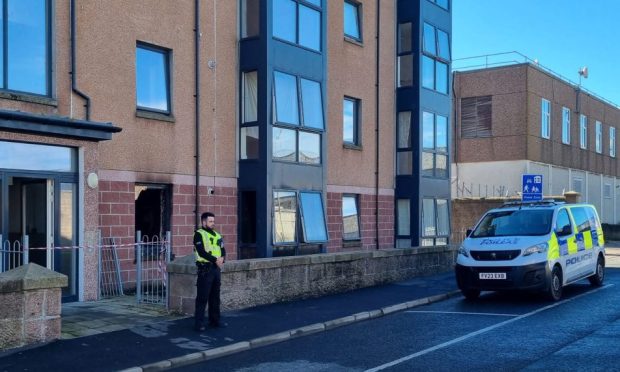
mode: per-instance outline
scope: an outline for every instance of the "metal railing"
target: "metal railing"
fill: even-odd
[[[499,197],[507,197],[512,195],[516,195],[517,191],[515,190],[511,191],[508,187],[503,185],[485,184],[478,184],[462,182],[457,182],[454,186],[456,190],[455,198],[465,198],[478,197],[482,198]]]
[[[140,231],[136,231],[136,298],[138,303],[146,303],[163,305],[168,307],[168,287],[167,265],[170,261],[171,257],[170,241],[171,243],[171,234],[168,230],[164,238],[157,236],[142,236]]]
[[[0,234],[0,272],[5,272],[26,264],[29,262],[29,239],[28,235],[23,236],[21,241],[17,240],[12,241],[8,240],[4,241],[2,234]]]
[[[120,270],[120,265],[117,253],[117,247],[115,238],[109,238],[109,245],[103,245],[101,237],[99,233],[99,245],[101,248],[99,251],[99,296],[102,298],[106,298],[122,296],[124,295],[123,285]]]

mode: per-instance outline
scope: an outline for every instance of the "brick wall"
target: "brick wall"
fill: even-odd
[[[343,241],[342,193],[327,192],[327,213],[329,237],[328,252],[337,252],[349,250],[371,250],[376,249],[376,219],[375,215],[376,201],[375,195],[363,194],[358,194],[358,212],[361,238],[359,242]],[[394,248],[394,197],[379,195],[379,248]]]
[[[109,244],[110,238],[114,238],[117,245],[117,254],[120,262],[121,276],[125,286],[129,288],[135,287],[135,277],[134,248],[131,244],[135,243],[135,183],[120,181],[100,181],[99,186],[99,221],[103,244]],[[236,187],[213,187],[201,186],[200,193],[200,213],[211,210],[216,216],[216,228],[223,236],[228,259],[232,260],[236,259],[237,253],[237,204]],[[175,184],[172,188],[172,203],[171,228],[173,252],[176,256],[184,256],[192,253],[192,240],[195,227],[195,216],[194,212],[195,196],[195,187],[191,185]],[[214,194],[208,194],[208,189],[214,189]]]

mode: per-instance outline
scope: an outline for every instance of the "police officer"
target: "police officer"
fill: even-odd
[[[201,215],[201,223],[202,227],[195,232],[194,237],[195,254],[197,269],[197,294],[195,302],[195,329],[198,331],[205,331],[204,319],[205,315],[205,308],[208,301],[208,314],[209,326],[214,328],[225,327],[225,324],[220,321],[220,298],[221,276],[221,267],[223,266],[226,254],[223,244],[221,235],[213,229],[215,222],[215,215],[210,212],[206,212]]]

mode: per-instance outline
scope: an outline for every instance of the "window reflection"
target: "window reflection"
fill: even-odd
[[[295,192],[277,191],[273,193],[274,215],[274,243],[288,243],[296,241],[296,220],[297,200]]]
[[[327,240],[327,235],[325,223],[325,217],[323,208],[322,197],[320,193],[301,192],[300,195],[301,211],[303,219],[303,229],[305,238],[305,242],[321,242]]]
[[[357,196],[343,196],[342,205],[343,231],[343,240],[353,240],[360,239],[359,222],[357,203]]]
[[[163,50],[157,50],[139,45],[136,49],[136,88],[137,106],[140,108],[151,109],[168,112],[170,110],[169,103],[168,70],[168,53]]]
[[[296,161],[296,145],[295,130],[273,127],[273,132],[272,155],[274,160],[291,161]]]
[[[321,88],[320,83],[310,80],[300,78],[301,84],[303,115],[303,120],[304,126],[320,129],[323,129],[324,125]]]
[[[303,132],[299,131],[299,162],[303,163],[314,164],[320,164],[321,160],[320,153],[321,155],[320,142],[320,135],[316,133]]]
[[[72,148],[46,145],[11,142],[0,141],[0,168],[26,170],[37,170],[67,172],[75,172],[77,168],[77,161],[76,150]]]

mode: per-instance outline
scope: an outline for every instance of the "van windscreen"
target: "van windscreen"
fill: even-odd
[[[486,214],[483,219],[470,236],[475,238],[484,237],[507,236],[536,236],[545,235],[550,232],[552,223],[553,210],[537,210],[530,209],[526,210],[500,211]]]

